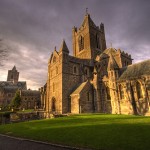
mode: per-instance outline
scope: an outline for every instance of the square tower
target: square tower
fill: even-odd
[[[73,55],[76,57],[83,59],[95,59],[97,55],[103,52],[106,48],[106,44],[104,28],[104,24],[102,24],[101,22],[100,27],[95,25],[91,18],[89,14],[87,13],[84,18],[83,22],[80,28],[78,30],[75,26],[72,30],[73,40]]]
[[[17,71],[15,66],[11,69],[13,70],[8,70],[7,82],[8,81],[12,81],[13,83],[17,83],[19,78],[19,72]]]

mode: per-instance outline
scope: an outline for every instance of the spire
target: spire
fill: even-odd
[[[110,56],[108,64],[108,69],[107,67],[108,71],[118,69],[119,68],[118,65],[115,60],[111,53],[110,52]]]
[[[86,24],[90,26],[90,25],[96,27],[96,26],[92,19],[91,18],[89,13],[88,12],[88,8],[86,8],[86,12],[82,25],[83,26],[87,25]]]
[[[65,40],[63,40],[61,47],[59,52],[63,52],[61,51],[69,53],[68,47],[67,46]]]

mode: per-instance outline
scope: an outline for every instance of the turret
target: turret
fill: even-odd
[[[59,53],[64,53],[69,54],[69,50],[66,44],[65,40],[64,39],[60,48]]]
[[[59,58],[62,59],[63,62],[68,62],[69,50],[66,44],[65,40],[63,40],[63,41],[60,48],[59,53]]]

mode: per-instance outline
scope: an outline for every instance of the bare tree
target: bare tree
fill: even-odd
[[[5,43],[4,43],[2,39],[0,39],[0,67],[3,66],[4,66],[4,61],[7,59],[8,55],[8,48]]]

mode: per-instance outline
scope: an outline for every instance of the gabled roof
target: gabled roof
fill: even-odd
[[[104,53],[109,55],[111,52],[112,55],[116,54],[117,50],[115,48],[109,47],[111,48],[106,48],[108,49],[104,50],[103,54]]]
[[[20,81],[14,84],[12,81],[0,81],[0,87],[6,89],[26,89],[26,82],[24,81]]]
[[[115,70],[119,68],[119,67],[111,53],[108,55],[110,56],[108,64],[108,68],[107,69],[108,71],[113,70]]]
[[[139,78],[141,76],[146,75],[150,75],[150,60],[145,60],[147,61],[142,61],[142,62],[127,66],[126,68],[123,68],[123,72],[119,79],[120,80],[124,80],[128,79]]]
[[[34,90],[22,90],[21,92],[22,96],[24,96],[28,95],[29,97],[29,95],[32,96],[40,96],[40,91]]]
[[[54,53],[53,51],[50,57],[49,62],[49,64],[52,60],[54,56],[55,57],[56,56],[57,58],[59,54],[58,53],[56,49],[56,46],[54,49]]]
[[[77,95],[75,94],[80,94],[80,93],[88,82],[87,80],[86,82],[84,82],[80,84],[79,85],[77,88],[71,95],[75,95],[73,94]]]

